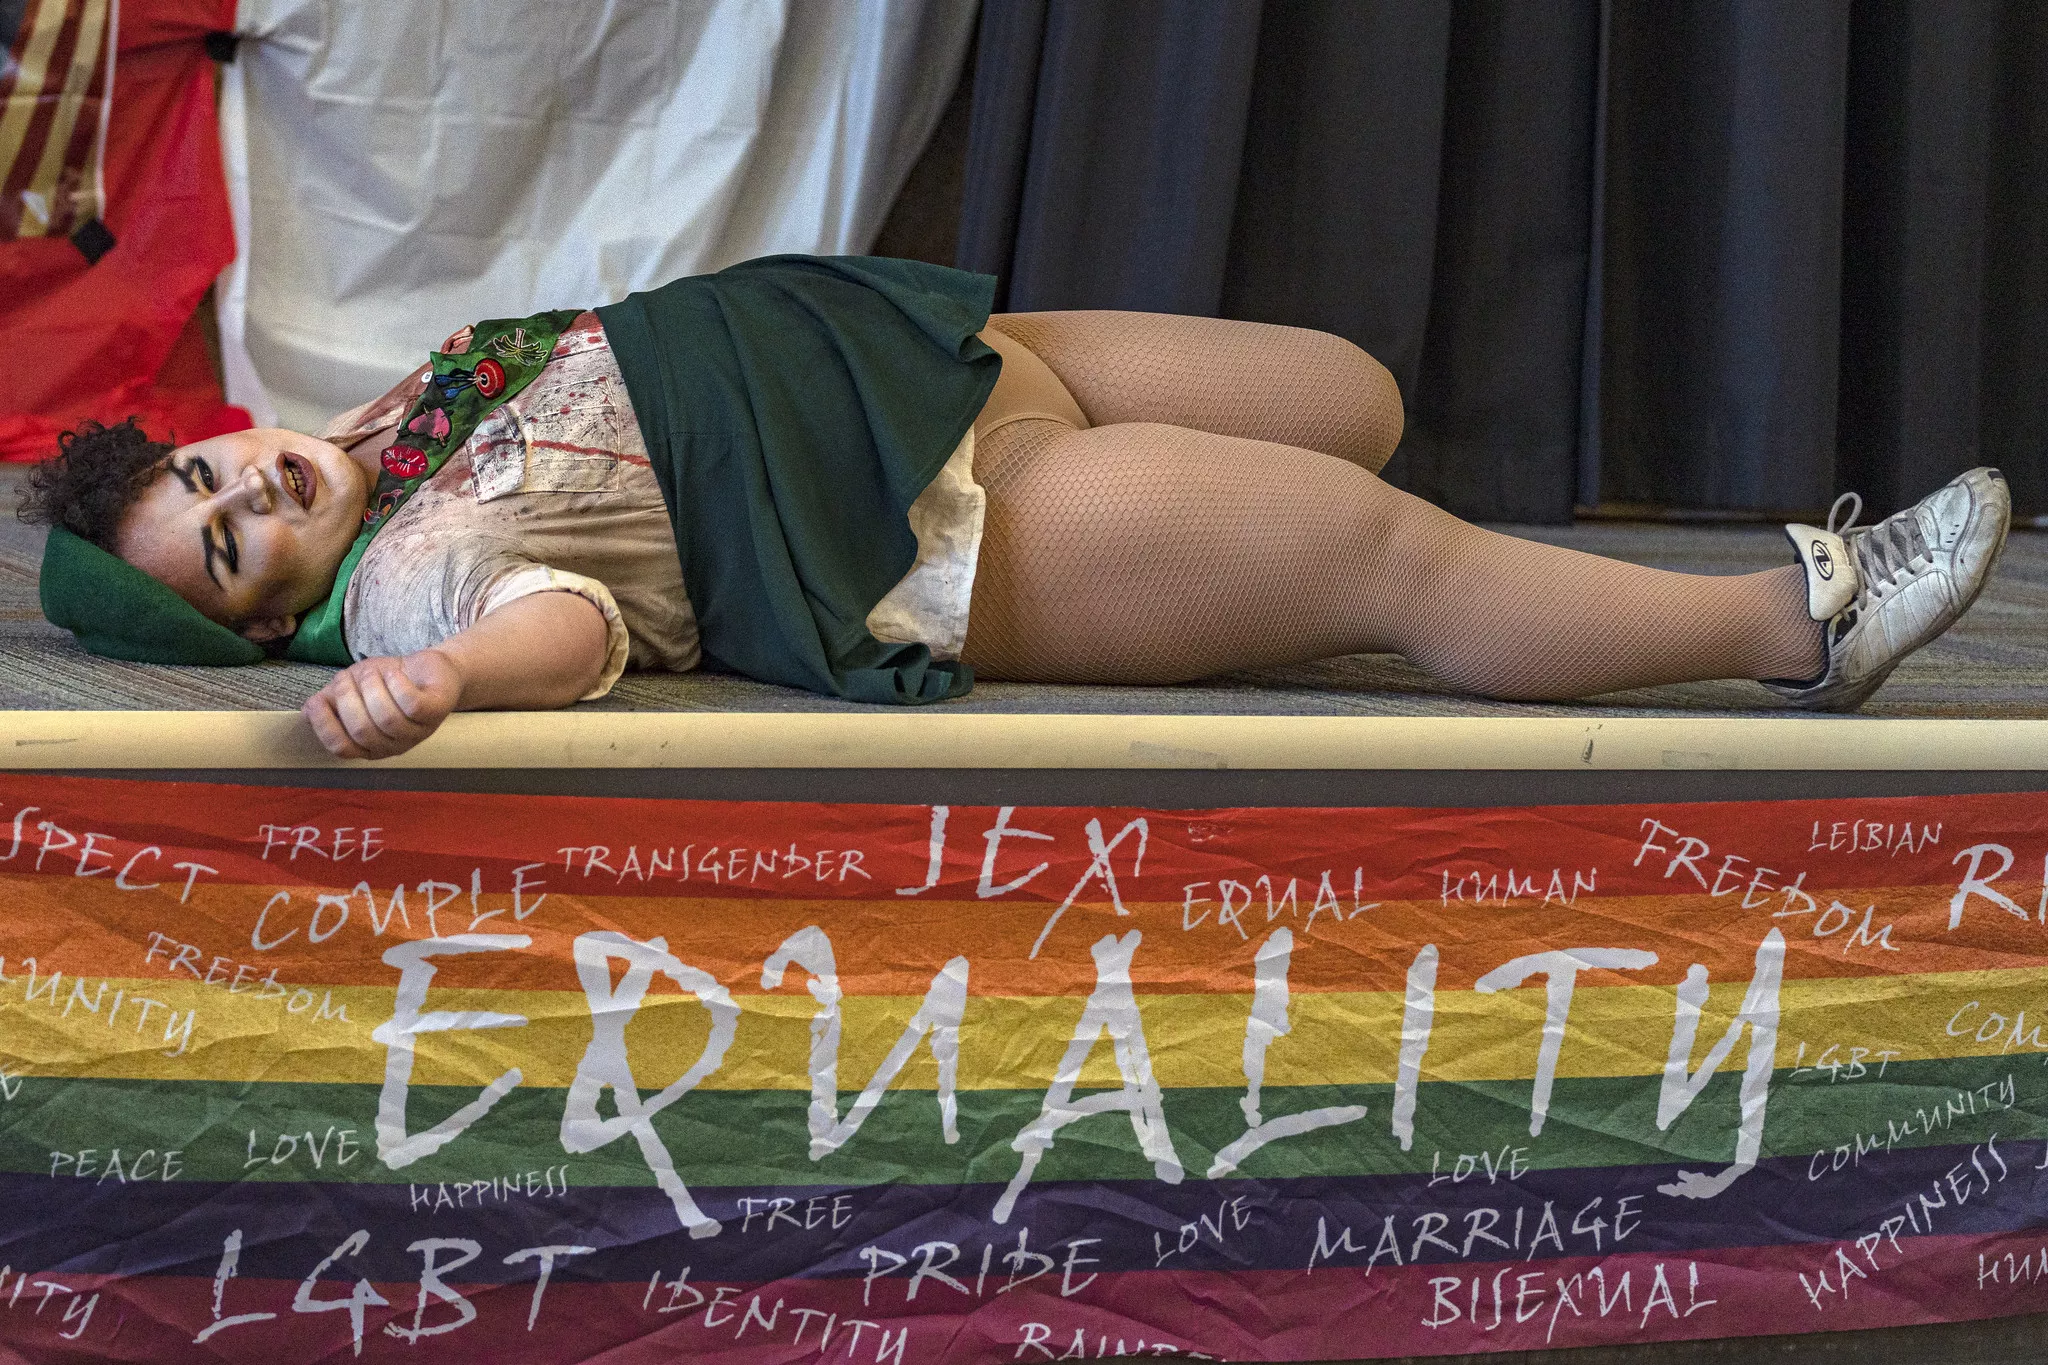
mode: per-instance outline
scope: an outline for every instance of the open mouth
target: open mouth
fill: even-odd
[[[310,510],[317,487],[317,477],[310,463],[297,455],[287,453],[279,457],[278,466],[280,481],[289,494],[305,509]]]

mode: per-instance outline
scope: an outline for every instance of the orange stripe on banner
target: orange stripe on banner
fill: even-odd
[[[1774,929],[1787,936],[1787,977],[1822,979],[1970,970],[2048,949],[2040,905],[2048,816],[2037,796],[1480,810],[1137,810],[744,803],[311,790],[12,776],[0,777],[0,955],[143,954],[153,932],[210,961],[261,962],[285,979],[338,986],[389,984],[382,953],[398,938],[466,932],[526,933],[532,945],[471,984],[542,990],[556,985],[573,936],[597,928],[666,939],[678,955],[740,990],[787,934],[814,924],[828,931],[847,990],[917,996],[951,956],[969,957],[976,989],[1016,995],[1084,993],[1094,982],[1090,947],[1106,934],[1142,931],[1134,982],[1148,992],[1244,992],[1258,945],[1280,927],[1294,934],[1292,990],[1396,991],[1421,946],[1438,945],[1442,986],[1461,989],[1509,958],[1576,947],[1647,948],[1674,972],[1699,963],[1718,981],[1748,977],[1759,941]],[[1591,973],[1585,984],[1625,984],[1631,975]],[[1958,895],[1970,876],[1993,893]]]
[[[575,935],[603,928],[644,940],[661,935],[678,956],[738,991],[756,990],[762,962],[789,935],[816,924],[829,934],[844,987],[859,994],[920,995],[951,957],[968,956],[976,995],[1086,994],[1095,982],[1090,946],[1106,933],[1143,932],[1133,980],[1140,991],[1247,992],[1254,953],[1273,928],[1290,927],[1295,939],[1289,985],[1296,992],[1398,991],[1421,944],[1437,944],[1440,987],[1460,990],[1511,958],[1575,945],[1647,948],[1665,963],[1704,965],[1715,981],[1749,976],[1759,941],[1773,927],[1787,935],[1786,979],[1846,979],[1982,969],[1987,933],[1946,934],[1948,888],[1892,887],[1836,892],[1802,916],[1730,913],[1697,897],[1581,899],[1577,906],[1506,910],[1473,923],[1445,913],[1437,903],[1387,903],[1349,920],[1303,914],[1259,921],[1246,939],[1183,932],[1184,905],[1131,901],[1123,918],[1101,904],[1070,908],[1035,960],[1029,956],[1048,909],[997,916],[986,904],[953,900],[827,901],[588,895],[545,888],[514,903],[507,880],[486,878],[476,898],[462,882],[352,888],[198,883],[189,902],[181,901],[183,874],[171,873],[155,889],[121,896],[106,877],[0,875],[0,954],[113,972],[195,971],[218,959],[302,984],[384,986],[395,979],[381,955],[400,940],[473,932],[525,934],[532,946],[516,954],[494,955],[478,985],[520,990],[559,988]],[[1630,985],[1637,973],[1588,971],[1585,985]],[[445,969],[466,975],[487,965],[468,961]]]

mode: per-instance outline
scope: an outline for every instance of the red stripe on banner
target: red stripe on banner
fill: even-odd
[[[753,1287],[693,1281],[682,1262],[639,1284],[576,1282],[573,1245],[510,1250],[531,1272],[522,1282],[477,1285],[452,1274],[377,1285],[348,1277],[348,1243],[319,1278],[306,1280],[82,1275],[12,1271],[0,1283],[0,1337],[21,1361],[269,1362],[286,1359],[591,1361],[635,1365],[710,1357],[736,1363],[826,1359],[868,1365],[941,1365],[1162,1355],[1282,1361],[1479,1353],[1922,1325],[2048,1310],[2048,1242],[2041,1236],[1939,1237],[1734,1249],[1699,1258],[1647,1252],[1548,1262],[1305,1271],[1091,1273],[1084,1256],[1006,1294],[1007,1268],[923,1282],[916,1303],[903,1302],[902,1279],[785,1280]],[[448,1239],[412,1244],[423,1265],[454,1266],[504,1249]]]
[[[281,892],[266,938],[307,919],[319,894],[358,897],[347,930],[316,945],[302,932],[267,953],[288,977],[331,985],[388,983],[383,936],[367,929],[404,885],[413,937],[423,932],[420,885],[437,880],[461,892],[452,914],[511,916],[517,886],[650,934],[681,905],[748,924],[749,933],[705,944],[699,966],[725,981],[758,969],[763,936],[792,932],[830,903],[847,986],[868,993],[922,993],[949,948],[917,925],[970,922],[973,957],[1006,964],[1002,994],[1085,993],[1094,979],[1087,946],[1134,908],[1166,931],[1146,937],[1148,988],[1244,993],[1246,958],[1277,922],[1300,939],[1291,990],[1398,991],[1419,943],[1441,942],[1441,989],[1465,989],[1498,962],[1571,943],[1621,943],[1704,966],[1716,980],[1747,976],[1764,933],[1785,933],[1787,979],[1855,978],[1976,969],[2012,961],[2015,933],[2038,934],[2048,808],[2030,795],[1454,811],[1269,809],[1172,812],[1066,807],[918,807],[356,792],[13,776],[0,781],[0,872],[11,885],[0,918],[20,954],[133,940],[135,928],[83,912],[100,886],[141,857],[139,880],[179,879],[178,861],[200,864],[212,893],[182,910],[195,941],[248,942],[259,910]],[[493,984],[542,989],[568,942],[519,915],[534,949]],[[1630,973],[1587,971],[1586,984],[1629,984]],[[928,876],[935,828],[941,845],[937,879]],[[167,818],[165,812],[204,812],[203,822]]]

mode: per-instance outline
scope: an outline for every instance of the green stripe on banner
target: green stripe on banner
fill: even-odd
[[[557,1140],[565,1090],[520,1087],[439,1152],[394,1173],[375,1158],[376,1086],[284,1083],[249,1084],[18,1078],[0,1108],[0,1171],[70,1174],[81,1151],[93,1151],[84,1179],[109,1180],[108,1155],[119,1148],[124,1171],[139,1153],[176,1150],[179,1179],[419,1182],[505,1176],[569,1161],[576,1185],[649,1186],[653,1181],[630,1139],[569,1159]],[[1392,1086],[1266,1088],[1261,1107],[1266,1120],[1325,1106],[1364,1104],[1366,1118],[1274,1142],[1247,1158],[1238,1173],[1248,1177],[1333,1177],[1457,1171],[1460,1153],[1539,1169],[1731,1160],[1740,1074],[1717,1074],[1667,1132],[1655,1128],[1658,1082],[1648,1078],[1558,1079],[1542,1134],[1530,1137],[1530,1081],[1432,1082],[1419,1088],[1412,1146],[1404,1152],[1391,1134]],[[684,1179],[698,1186],[1003,1182],[1017,1169],[1010,1141],[1040,1111],[1040,1091],[960,1092],[957,1145],[944,1143],[933,1091],[891,1091],[839,1151],[808,1161],[807,1094],[781,1091],[697,1091],[654,1120]],[[1996,1057],[1893,1063],[1855,1078],[1780,1069],[1770,1088],[1763,1156],[1928,1146],[1980,1140],[2048,1138],[2048,1079],[2028,1059]],[[1037,1172],[1038,1180],[1148,1179],[1153,1174],[1122,1114],[1087,1118],[1054,1143]],[[1163,1108],[1180,1162],[1193,1176],[1206,1173],[1216,1152],[1243,1134],[1242,1090],[1167,1090]],[[408,1131],[418,1133],[476,1097],[474,1089],[412,1087]],[[855,1096],[841,1094],[842,1118]]]

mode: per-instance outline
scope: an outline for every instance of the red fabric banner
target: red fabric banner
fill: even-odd
[[[111,422],[136,414],[154,437],[183,441],[249,426],[247,413],[226,405],[208,359],[197,307],[213,279],[234,257],[234,239],[221,164],[213,72],[201,42],[208,31],[233,28],[234,0],[29,0],[0,60],[0,330],[17,362],[0,369],[0,459],[33,460],[53,453],[58,432],[88,418]]]

